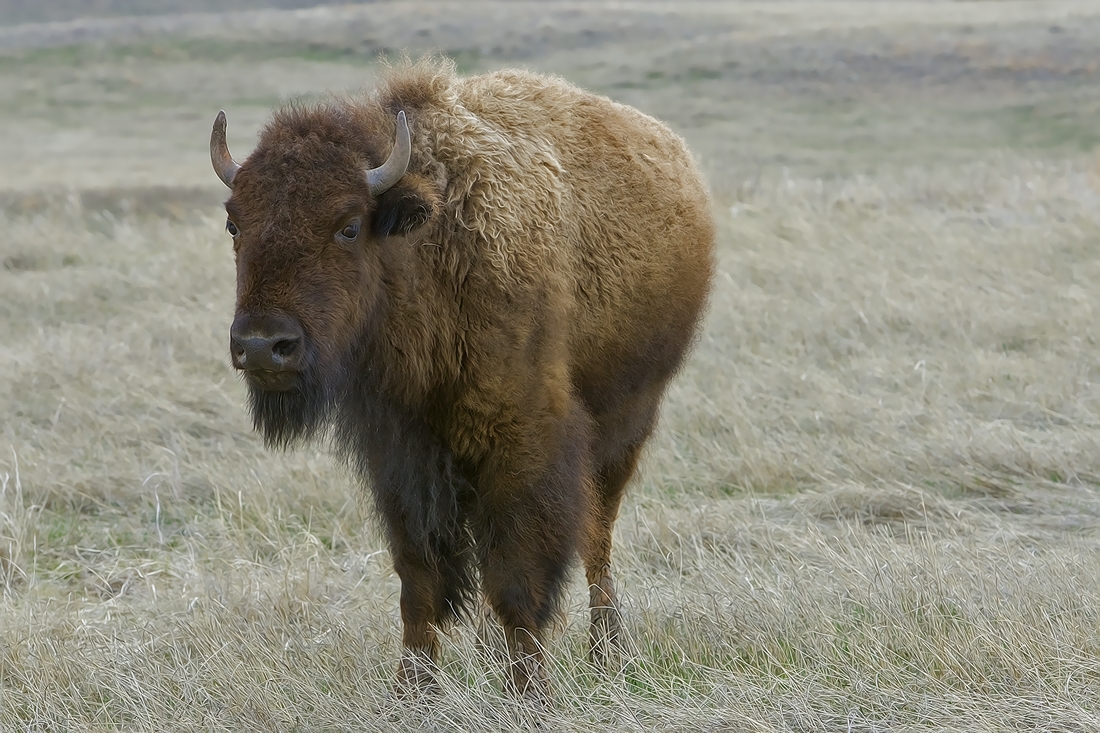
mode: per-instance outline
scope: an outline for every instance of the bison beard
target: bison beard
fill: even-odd
[[[342,398],[346,378],[322,379],[318,369],[312,365],[298,373],[293,388],[283,391],[264,390],[249,383],[248,401],[254,428],[261,433],[267,446],[273,448],[287,449],[294,444],[310,440],[327,429],[333,410]]]

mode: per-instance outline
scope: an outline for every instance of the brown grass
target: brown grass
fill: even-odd
[[[504,40],[547,24],[563,31],[518,60],[505,49],[464,57],[469,68],[518,63],[552,69],[670,119],[701,154],[715,188],[721,231],[720,272],[708,324],[691,364],[671,391],[659,433],[619,523],[615,560],[627,614],[631,660],[623,674],[601,677],[586,665],[585,588],[570,586],[567,615],[551,646],[556,706],[540,722],[553,730],[1093,730],[1100,728],[1100,169],[1096,167],[1099,14],[1089,3],[632,3],[614,11],[579,4],[512,3],[495,32]],[[230,141],[243,154],[252,131],[279,96],[347,87],[369,80],[373,56],[342,55],[307,45],[325,24],[298,19],[300,46],[277,12],[257,15],[290,44],[273,57],[263,47],[200,47],[229,61],[200,58],[195,45],[213,32],[158,36],[146,44],[13,50],[0,69],[0,730],[527,730],[538,720],[503,694],[497,666],[484,662],[461,626],[445,641],[443,695],[414,705],[389,692],[398,651],[397,579],[352,479],[321,448],[272,454],[249,431],[243,391],[225,358],[233,293],[232,259],[205,154],[207,132],[220,105],[230,110]],[[478,7],[432,21],[399,3],[324,11],[339,29],[372,11],[380,25],[404,12],[441,36],[491,32],[477,25]]]

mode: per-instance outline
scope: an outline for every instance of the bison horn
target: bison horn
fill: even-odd
[[[399,111],[397,115],[397,127],[395,144],[387,160],[381,166],[365,171],[369,190],[372,195],[377,197],[391,188],[403,177],[407,170],[411,155],[411,139],[409,129],[404,111]]]
[[[210,150],[211,160],[214,170],[225,185],[231,188],[233,180],[240,167],[233,159],[228,149],[226,139],[226,116],[224,111],[219,111],[213,126],[210,142]]]

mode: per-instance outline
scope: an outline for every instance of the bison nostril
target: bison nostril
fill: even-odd
[[[272,348],[272,353],[276,356],[284,359],[290,356],[297,350],[301,340],[295,337],[290,339],[283,339],[276,342]]]

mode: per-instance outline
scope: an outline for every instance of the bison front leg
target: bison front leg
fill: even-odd
[[[431,692],[436,690],[434,671],[439,651],[438,628],[441,618],[442,575],[423,558],[410,551],[395,551],[395,569],[401,580],[400,611],[403,625],[402,643],[403,653],[397,670],[396,689],[402,696],[414,696],[422,692]]]
[[[536,539],[516,525],[529,523],[504,520],[494,522],[496,535],[493,544],[482,563],[482,580],[487,599],[502,627],[507,651],[509,686],[520,696],[533,700],[547,700],[550,692],[549,678],[545,668],[543,651],[544,633],[557,607],[562,580],[569,563],[568,543],[556,543],[559,547],[546,547],[545,537]]]
[[[467,606],[475,586],[471,573],[471,547],[466,530],[459,530],[446,542],[434,537],[427,547],[399,542],[393,543],[394,567],[401,580],[400,608],[403,627],[403,655],[397,671],[397,688],[399,693],[406,695],[435,691],[437,687],[434,678],[439,649],[439,630],[450,626]]]
[[[514,691],[527,699],[544,702],[549,699],[550,685],[543,654],[544,635],[559,606],[562,586],[568,570],[580,547],[591,504],[587,479],[587,446],[584,425],[563,425],[557,446],[549,452],[553,459],[536,471],[509,461],[500,461],[501,470],[483,483],[483,504],[475,523],[483,593],[504,630],[509,659],[509,682]]]
[[[465,509],[473,490],[454,464],[453,458],[424,423],[384,403],[375,403],[363,444],[371,473],[371,487],[377,509],[383,520],[395,571],[401,579],[400,611],[403,624],[403,655],[397,671],[397,691],[407,695],[435,689],[435,670],[439,649],[438,630],[451,625],[467,606],[476,589],[471,538],[465,522]]]

